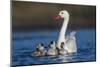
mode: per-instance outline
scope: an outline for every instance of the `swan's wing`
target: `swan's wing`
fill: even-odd
[[[66,37],[66,42],[65,49],[66,49],[70,52],[77,52],[77,47],[75,34],[77,33],[74,31],[72,31],[69,36],[68,34]]]
[[[70,36],[75,36],[76,35],[76,31],[72,31],[70,34]]]
[[[76,39],[75,34],[76,36],[76,31],[72,31],[70,34],[65,36],[65,40],[67,41],[72,38]]]
[[[68,35],[65,36],[65,41],[67,42],[70,38],[70,36]]]
[[[77,47],[76,40],[74,39],[70,39],[66,42],[66,46],[65,44],[64,49],[68,50],[68,52],[77,52]]]
[[[76,35],[76,31],[72,31],[70,34],[70,39],[72,39],[76,40],[76,36],[74,35]]]

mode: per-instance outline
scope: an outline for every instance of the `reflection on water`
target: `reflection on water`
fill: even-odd
[[[68,59],[71,59],[71,57],[67,57],[66,59],[66,56],[59,56],[59,59],[61,59],[61,62],[68,62]]]
[[[39,31],[23,32],[14,32],[13,34],[12,51],[13,49],[12,54],[12,65],[27,65],[42,64],[49,64],[56,63],[75,62],[93,61],[97,60],[94,58],[96,58],[95,53],[96,53],[95,50],[96,49],[95,46],[96,45],[95,42],[96,42],[95,39],[95,31],[94,29],[92,30],[78,30],[76,35],[77,43],[78,50],[77,54],[70,55],[64,56],[50,56],[38,57],[34,57],[31,55],[33,50],[35,49],[37,44],[40,43],[45,43],[43,44],[47,47],[50,41],[55,40],[57,40],[58,32],[56,31]],[[70,32],[69,30],[67,34]]]

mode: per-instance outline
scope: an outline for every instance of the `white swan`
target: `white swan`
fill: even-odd
[[[61,12],[60,10],[59,16],[58,16],[54,19],[63,18],[64,20],[64,21],[61,29],[59,35],[57,43],[57,47],[60,49],[62,48],[60,47],[62,42],[64,42],[65,43],[64,48],[64,49],[68,51],[68,53],[72,53],[77,52],[76,40],[75,35],[76,32],[71,32],[68,38],[65,37],[65,34],[67,29],[69,18],[70,15],[69,15],[68,11],[64,10],[62,10]],[[66,40],[67,40],[67,41],[66,42]]]

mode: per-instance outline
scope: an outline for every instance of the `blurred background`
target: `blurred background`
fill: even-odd
[[[59,15],[58,14],[60,10],[67,10],[69,12],[70,16],[70,18],[69,22],[68,29],[81,29],[79,28],[83,29],[88,28],[92,29],[90,28],[95,28],[96,24],[96,7],[94,6],[89,6],[85,5],[83,6],[79,5],[65,4],[49,3],[45,3],[35,2],[30,2],[12,1],[12,29],[13,31],[17,31],[24,30],[22,31],[37,30],[55,30],[60,28],[63,21],[64,20],[53,20],[53,16]]]

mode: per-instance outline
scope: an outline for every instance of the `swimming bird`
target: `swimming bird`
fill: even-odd
[[[57,55],[58,53],[56,48],[56,44],[55,41],[51,41],[50,46],[49,44],[49,48],[47,52],[47,55]]]
[[[63,41],[61,44],[61,49],[59,50],[59,54],[62,55],[67,55],[68,53],[68,51],[64,49],[64,45],[65,45]]]
[[[61,18],[64,19],[63,24],[59,33],[59,34],[56,46],[57,46],[58,49],[61,49],[61,43],[64,42],[65,43],[63,48],[69,52],[67,53],[72,53],[77,52],[77,47],[75,35],[76,32],[71,32],[68,38],[66,38],[65,34],[67,29],[70,15],[69,14],[67,10],[63,10],[58,13],[60,14],[53,19],[57,19],[56,20]]]
[[[39,44],[38,45],[36,49],[33,53],[33,56],[45,56],[46,55],[46,51],[43,44],[41,43]]]

